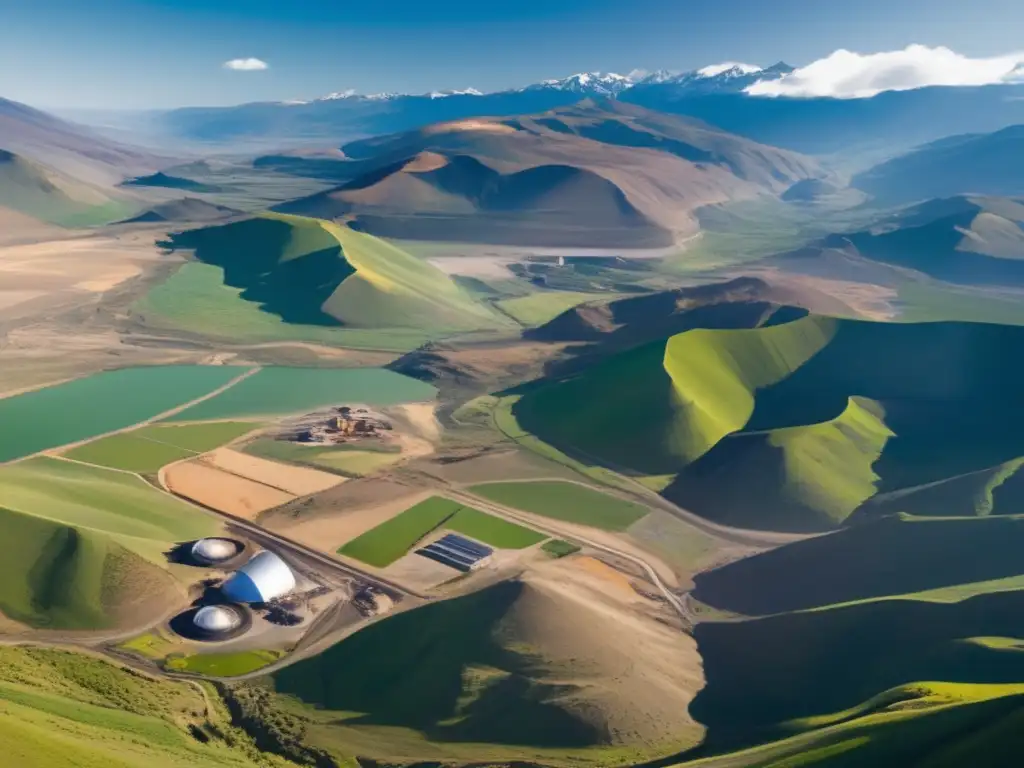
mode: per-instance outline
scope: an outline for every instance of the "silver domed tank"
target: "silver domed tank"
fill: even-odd
[[[241,625],[242,619],[236,611],[223,606],[205,606],[197,611],[193,619],[194,625],[205,633],[212,634],[221,634],[235,630]]]
[[[227,561],[234,557],[240,550],[239,545],[230,539],[218,538],[204,538],[194,543],[191,551],[193,558],[198,561],[209,564],[215,564]]]

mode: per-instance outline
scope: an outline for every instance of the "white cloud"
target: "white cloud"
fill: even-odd
[[[250,57],[251,58],[244,58],[234,59],[224,62],[223,67],[230,70],[241,71],[257,71],[269,69],[269,66],[266,62],[259,59]]]
[[[904,50],[863,54],[841,49],[780,79],[759,81],[746,89],[748,94],[760,96],[867,98],[884,91],[900,91],[932,86],[976,86],[1024,80],[1024,52],[988,58],[970,58],[944,47],[931,48],[923,45],[910,45]]]

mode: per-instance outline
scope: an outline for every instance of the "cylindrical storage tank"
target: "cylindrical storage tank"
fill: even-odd
[[[240,544],[232,540],[221,538],[205,538],[195,542],[191,550],[192,557],[199,562],[209,564],[216,564],[228,561],[237,555],[241,550]]]
[[[254,556],[239,570],[232,575],[222,586],[222,591],[230,600],[240,603],[265,603],[291,592],[296,586],[295,576],[287,564],[275,553],[268,551],[261,551]]]
[[[243,619],[236,609],[223,606],[205,606],[197,611],[193,618],[194,625],[201,634],[211,636],[226,634],[240,628]]]

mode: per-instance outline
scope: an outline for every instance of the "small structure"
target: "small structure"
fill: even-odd
[[[297,582],[294,574],[287,564],[277,554],[265,550],[256,554],[240,569],[233,574],[222,586],[222,591],[227,598],[238,603],[267,603],[294,590]]]
[[[491,548],[462,536],[450,533],[418,550],[418,554],[465,573],[474,570],[489,561],[494,552]]]
[[[229,539],[221,538],[204,538],[195,542],[191,549],[192,558],[196,561],[208,565],[216,565],[230,560],[236,556],[241,550],[239,543]]]
[[[200,608],[195,614],[193,618],[194,629],[199,636],[205,639],[216,639],[233,633],[242,626],[243,618],[238,609],[229,606],[211,605]]]

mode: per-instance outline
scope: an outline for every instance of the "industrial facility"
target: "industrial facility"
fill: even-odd
[[[477,542],[456,534],[449,533],[436,541],[418,550],[417,554],[463,572],[469,572],[485,564],[493,554],[493,549]]]
[[[262,604],[283,596],[294,590],[297,584],[295,575],[281,557],[270,551],[265,550],[256,554],[240,569],[233,574],[223,585],[221,589],[224,595],[233,602],[247,604]]]

